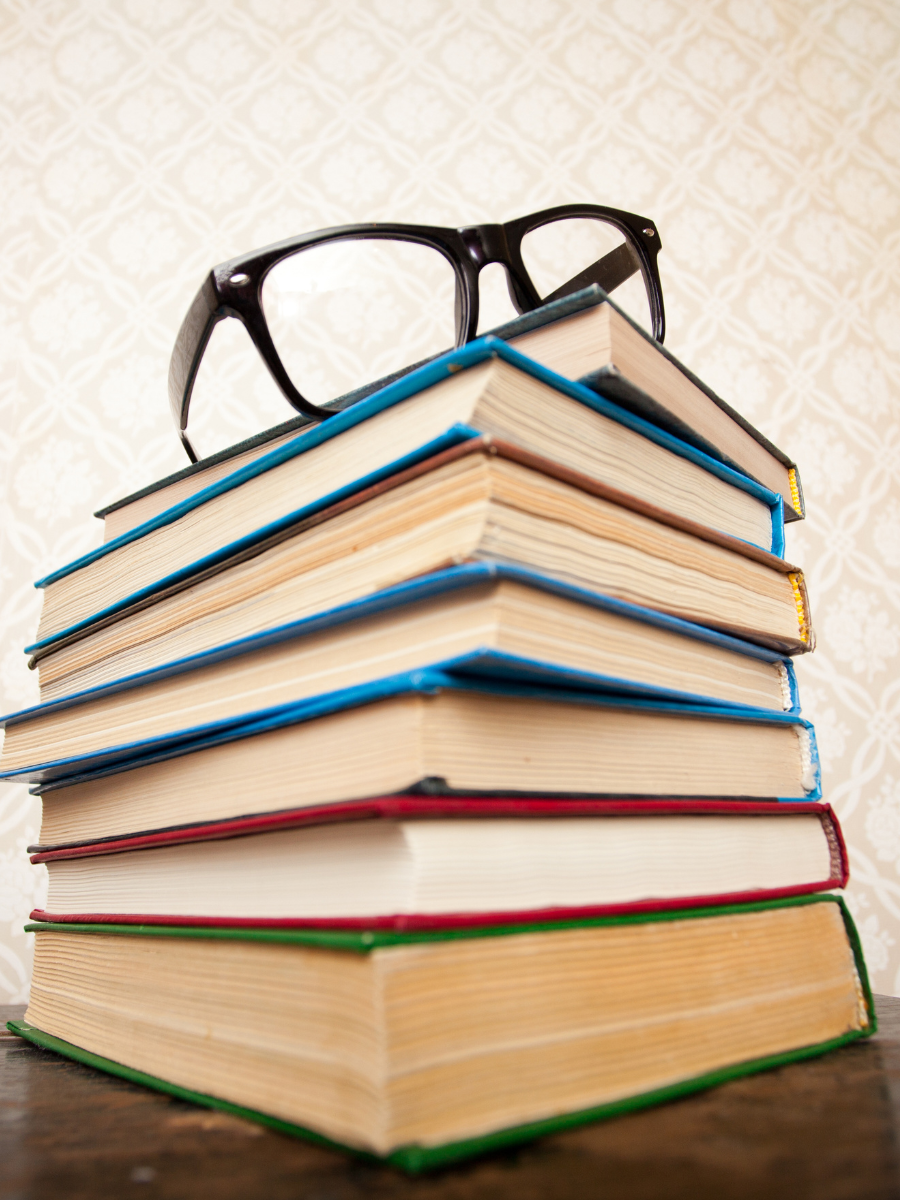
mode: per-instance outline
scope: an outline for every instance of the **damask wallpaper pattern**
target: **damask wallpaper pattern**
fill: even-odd
[[[102,528],[90,511],[182,465],[164,398],[167,358],[184,310],[210,264],[279,237],[338,222],[386,218],[452,224],[504,219],[556,203],[587,199],[652,215],[661,232],[670,348],[801,463],[809,520],[789,529],[789,556],[806,566],[820,646],[799,664],[802,700],[819,733],[827,793],[849,835],[853,876],[850,894],[877,990],[900,992],[900,324],[900,8],[891,0],[281,0],[4,0],[0,5],[0,193],[3,197],[0,284],[0,453],[3,457],[0,676],[4,712],[33,701],[38,690],[20,648],[33,637],[40,601],[31,581],[99,542]],[[28,990],[30,944],[21,927],[45,886],[23,849],[38,831],[39,805],[23,787],[5,786],[0,799],[0,1000],[19,1000]],[[209,430],[223,444],[286,415],[239,336],[221,345],[202,384],[217,407]]]

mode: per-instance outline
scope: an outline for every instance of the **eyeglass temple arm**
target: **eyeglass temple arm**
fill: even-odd
[[[218,300],[211,274],[204,282],[195,297],[180,328],[169,364],[168,382],[169,402],[181,442],[192,464],[198,461],[197,455],[186,433],[192,391],[202,356],[215,326],[222,317],[217,310]]]
[[[608,294],[641,269],[641,262],[629,243],[625,243],[587,267],[542,300],[544,304],[560,299],[593,284],[598,284]]]

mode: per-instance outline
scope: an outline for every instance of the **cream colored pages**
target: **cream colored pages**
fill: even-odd
[[[827,902],[811,906],[642,925],[563,931],[553,943],[546,934],[522,935],[503,953],[495,942],[452,942],[443,955],[434,944],[377,952],[391,1033],[390,1142],[435,1144],[476,1135],[488,1127],[505,1127],[621,1099],[736,1063],[815,1044],[870,1025],[839,907]]]
[[[423,610],[432,612],[435,625],[467,597],[486,592],[494,597],[496,632],[488,631],[488,644],[506,653],[641,684],[649,684],[686,694],[780,711],[791,708],[791,693],[783,661],[768,661],[722,646],[507,580],[492,584],[479,584],[447,594],[446,599],[399,606],[386,616],[347,622],[315,637],[315,643],[326,649],[327,668],[318,675],[320,689],[329,688],[328,678],[338,679],[352,666],[359,680],[390,672],[405,651],[422,654],[422,640],[403,646],[403,629],[408,625],[415,629]],[[42,698],[48,701],[128,673],[120,659],[115,661],[115,670],[102,671],[104,663],[47,687]],[[209,622],[199,630],[194,644],[179,644],[178,651],[209,649],[218,644],[209,635],[226,624]],[[133,669],[162,665],[164,657],[134,654],[129,660]],[[384,638],[378,665],[365,644],[377,638]],[[480,630],[472,626],[465,635],[474,647]],[[221,643],[245,631],[226,627]]]
[[[750,724],[633,712],[595,706],[447,690],[433,695],[416,694],[382,701],[50,791],[44,795],[43,845],[61,843],[399,792],[435,777],[462,793],[485,791],[531,795],[635,795],[717,797],[804,798],[815,784],[807,732],[793,725]]]
[[[803,633],[791,579],[778,570],[614,504],[534,470],[484,453],[472,453],[435,469],[297,534],[246,561],[241,561],[40,658],[42,698],[53,699],[323,610],[418,575],[473,558],[490,558],[540,570],[573,583],[703,623],[737,630],[750,637],[778,638],[788,652],[797,648]]]
[[[610,326],[611,360],[627,379],[649,394],[753,477],[783,497],[785,506],[793,509],[794,501],[788,469],[739,424],[698,388],[664,355],[654,353],[645,340],[624,318],[607,305],[603,307]]]
[[[231,918],[348,918],[416,914],[491,913],[605,905],[825,884],[831,876],[831,851],[817,816],[598,816],[590,818],[443,820],[353,822],[78,859],[50,861],[47,911],[53,915],[91,913]]]
[[[322,444],[206,502],[183,517],[113,551],[45,588],[38,638],[44,639],[170,573],[300,507],[408,454],[457,423],[468,423],[491,364],[487,363],[453,377]]]
[[[823,1043],[871,1027],[840,909],[828,901],[805,906],[662,921],[380,948],[368,955],[256,942],[112,936],[46,931],[36,937],[34,981],[26,1021],[63,1040],[173,1083],[297,1123],[336,1139],[384,1153],[406,1143],[441,1144],[635,1096],[737,1064]]]
[[[105,515],[104,519],[104,542],[111,541],[216,482],[240,469],[281,445],[292,437],[299,436],[301,431],[297,431],[279,437],[194,473],[150,493]]]

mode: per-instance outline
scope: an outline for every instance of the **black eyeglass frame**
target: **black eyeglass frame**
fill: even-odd
[[[319,421],[335,415],[335,409],[319,407],[306,399],[292,383],[271,337],[262,307],[261,294],[266,275],[277,263],[303,249],[333,241],[368,239],[402,240],[425,245],[443,253],[455,273],[456,347],[475,339],[479,314],[479,273],[487,264],[500,263],[506,270],[510,299],[520,314],[596,283],[609,293],[640,269],[649,301],[654,338],[661,343],[665,334],[665,313],[656,257],[661,247],[658,231],[649,218],[599,205],[577,204],[554,207],[500,224],[487,224],[456,228],[398,223],[373,223],[338,226],[299,235],[234,258],[213,268],[193,300],[178,333],[170,362],[168,381],[170,405],[182,443],[192,463],[199,460],[186,434],[192,390],[202,357],[217,322],[231,316],[241,321],[283,395],[295,410]],[[542,299],[528,274],[521,253],[522,239],[534,229],[564,218],[600,218],[623,233],[625,243],[588,267]]]

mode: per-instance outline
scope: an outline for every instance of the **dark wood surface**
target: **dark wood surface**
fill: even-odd
[[[0,1195],[6,1200],[77,1200],[129,1197],[234,1200],[378,1200],[388,1196],[416,1200],[646,1200],[804,1200],[877,1200],[900,1197],[897,1145],[900,1128],[900,999],[878,997],[879,1034],[821,1058],[740,1080],[678,1102],[541,1140],[529,1146],[425,1177],[408,1178],[388,1167],[371,1166],[239,1120],[175,1100],[88,1069],[8,1035],[0,1039]],[[0,1008],[4,1021],[25,1011]]]

